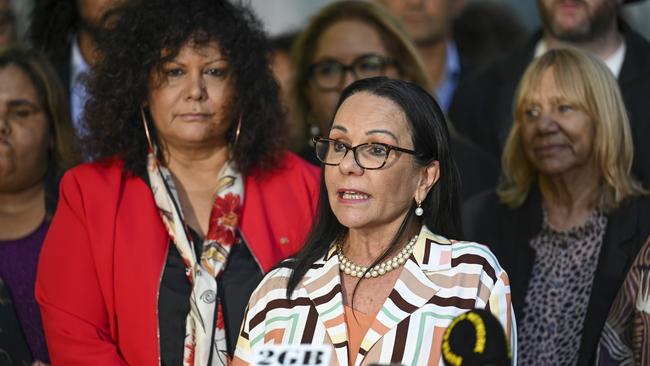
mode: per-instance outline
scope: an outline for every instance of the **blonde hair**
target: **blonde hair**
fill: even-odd
[[[292,48],[292,57],[296,66],[296,72],[293,88],[296,98],[300,115],[304,121],[307,121],[310,107],[306,92],[310,77],[310,67],[313,62],[320,37],[331,25],[344,20],[360,20],[376,29],[390,54],[389,56],[395,60],[399,69],[401,78],[412,82],[427,90],[430,90],[430,81],[425,70],[425,66],[413,44],[399,22],[379,6],[370,2],[347,0],[333,3],[325,7],[312,18],[304,31],[300,33]]]
[[[531,97],[538,88],[542,76],[546,70],[551,70],[560,94],[572,104],[587,114],[595,125],[595,132],[593,144],[593,158],[600,171],[602,183],[596,202],[599,209],[608,212],[618,207],[626,198],[646,193],[638,182],[630,175],[633,156],[633,145],[628,118],[623,100],[616,80],[605,64],[597,58],[577,49],[566,48],[549,51],[531,63],[526,70],[519,84],[514,101],[514,122],[510,131],[502,156],[503,177],[496,191],[501,201],[512,208],[518,207],[523,203],[538,173],[525,154],[520,129],[520,125],[531,102]]]

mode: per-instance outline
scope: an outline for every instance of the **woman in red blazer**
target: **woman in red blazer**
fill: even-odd
[[[88,131],[82,142],[86,152],[95,162],[72,169],[62,180],[60,200],[40,257],[36,294],[42,312],[47,341],[53,365],[222,365],[230,359],[249,295],[267,270],[299,249],[309,229],[318,194],[318,171],[283,149],[284,124],[277,88],[267,65],[267,43],[251,12],[227,1],[195,0],[181,2],[169,0],[136,0],[114,9],[108,14],[107,37],[98,36],[98,61],[88,82],[84,119]]]

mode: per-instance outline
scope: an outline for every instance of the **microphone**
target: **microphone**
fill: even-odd
[[[446,366],[511,366],[511,355],[502,325],[490,312],[482,309],[473,309],[456,317],[444,332],[441,350],[443,361]]]

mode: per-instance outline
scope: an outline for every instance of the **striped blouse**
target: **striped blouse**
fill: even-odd
[[[508,277],[488,248],[478,243],[453,241],[432,233],[423,226],[412,255],[406,262],[394,287],[362,341],[355,365],[367,365],[374,363],[414,365],[442,365],[441,342],[444,331],[454,317],[473,308],[488,308],[501,322],[511,343],[511,350],[515,350],[516,334]],[[286,299],[286,285],[292,269],[284,267],[269,272],[251,296],[242,326],[235,353],[237,363],[251,364],[256,350],[265,344],[313,344],[334,346],[331,365],[348,365],[348,343],[338,259],[334,245],[324,257],[315,262],[298,285],[290,299]]]

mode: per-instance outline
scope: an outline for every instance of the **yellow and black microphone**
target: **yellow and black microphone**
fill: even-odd
[[[488,311],[481,309],[474,309],[456,317],[445,331],[441,347],[442,357],[446,366],[507,366],[511,365],[510,349],[503,329],[499,321]]]

